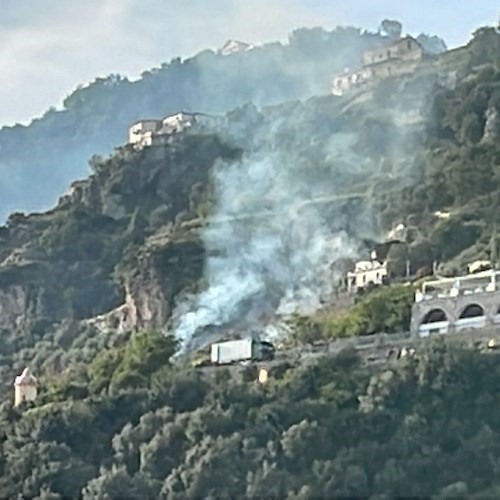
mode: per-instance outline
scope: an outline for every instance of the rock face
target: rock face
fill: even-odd
[[[7,226],[0,229],[0,329],[30,335],[34,325],[44,322],[44,331],[64,320],[65,327],[53,327],[67,336],[69,320],[74,331],[82,331],[88,327],[101,331],[129,332],[136,329],[162,327],[169,316],[175,294],[201,277],[203,253],[194,233],[181,229],[175,219],[189,213],[188,219],[195,216],[201,194],[207,189],[209,173],[215,162],[232,160],[240,152],[226,146],[213,135],[196,136],[185,134],[174,138],[166,145],[137,152],[124,147],[108,160],[94,160],[94,173],[88,180],[74,182],[68,194],[62,197],[54,210],[41,214],[11,216]],[[191,259],[190,266],[184,267],[185,259]]]
[[[0,290],[0,327],[6,329],[24,323],[31,316],[43,313],[43,308],[39,290],[28,287],[24,287],[19,285],[11,285]]]

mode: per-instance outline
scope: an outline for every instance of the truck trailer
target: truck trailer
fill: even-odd
[[[273,359],[275,350],[273,344],[269,342],[249,338],[245,339],[221,342],[212,344],[211,349],[211,363],[217,365],[228,364],[246,361],[267,361]]]

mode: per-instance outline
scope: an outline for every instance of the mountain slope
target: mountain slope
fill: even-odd
[[[251,101],[259,105],[307,97],[320,93],[328,93],[332,75],[341,71],[346,67],[359,64],[363,50],[383,39],[377,35],[363,34],[356,28],[338,28],[331,32],[319,29],[301,29],[292,34],[287,45],[277,43],[264,45],[247,52],[226,56],[206,51],[183,61],[176,59],[153,70],[144,72],[138,81],[133,82],[116,75],[97,79],[87,87],[77,89],[64,100],[62,111],[50,110],[41,118],[35,120],[28,126],[4,127],[0,132],[0,183],[2,194],[0,218],[15,210],[31,211],[49,207],[71,181],[88,173],[87,161],[94,153],[107,154],[117,145],[125,141],[128,126],[136,120],[146,117],[160,117],[183,110],[219,113]]]

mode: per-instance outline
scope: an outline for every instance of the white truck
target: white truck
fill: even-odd
[[[275,350],[273,344],[269,342],[247,338],[249,339],[235,340],[216,343],[211,345],[211,364],[219,365],[235,363],[243,361],[264,361],[273,359]]]

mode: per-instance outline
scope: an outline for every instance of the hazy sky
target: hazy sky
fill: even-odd
[[[143,71],[177,56],[189,56],[205,48],[219,48],[229,37],[252,42],[284,40],[290,31],[301,26],[323,26],[330,29],[340,24],[375,30],[382,19],[391,18],[401,20],[405,32],[416,35],[422,32],[442,36],[450,47],[466,43],[475,28],[488,24],[497,24],[500,8],[498,0],[427,0],[413,1],[379,0],[197,0],[0,0],[0,65],[2,76],[0,87],[0,125],[23,122],[40,115],[50,106],[56,106],[79,84],[84,84],[97,77],[117,72],[135,78]]]

